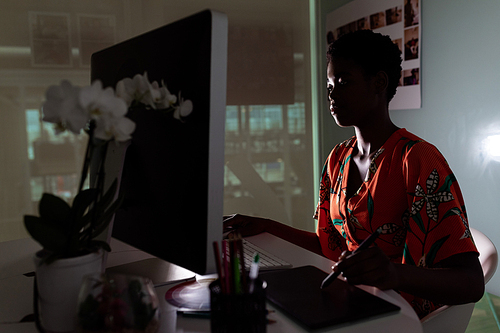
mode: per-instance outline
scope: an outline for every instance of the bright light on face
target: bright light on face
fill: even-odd
[[[500,158],[500,135],[491,135],[484,139],[482,143],[483,143],[483,148],[486,153],[491,157],[496,158]]]

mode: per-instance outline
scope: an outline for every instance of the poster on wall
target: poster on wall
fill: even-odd
[[[331,43],[342,35],[356,30],[369,29],[382,34],[390,36],[393,41],[400,49],[402,53],[402,76],[394,99],[390,102],[389,109],[393,110],[400,109],[416,109],[421,108],[420,58],[421,32],[420,0],[355,0],[328,14],[326,24],[326,34],[327,42]]]

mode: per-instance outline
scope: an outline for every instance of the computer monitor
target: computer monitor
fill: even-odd
[[[156,110],[133,110],[127,115],[137,124],[126,152],[121,174],[120,191],[125,197],[122,205],[116,213],[112,228],[112,236],[138,249],[199,274],[207,274],[216,272],[212,242],[222,240],[224,153],[224,141],[227,53],[227,18],[225,14],[209,10],[201,12],[133,38],[93,54],[91,61],[91,80],[101,79],[104,86],[114,87],[119,80],[147,72],[150,81],[165,82],[170,92],[175,93],[181,92],[182,97],[193,101],[193,111],[184,122],[161,114]]]

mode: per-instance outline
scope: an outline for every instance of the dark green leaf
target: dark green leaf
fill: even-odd
[[[104,232],[109,225],[110,222],[113,216],[113,214],[106,219],[103,219],[105,218],[99,220],[97,225],[94,228],[91,235],[91,238],[94,238],[98,236],[103,232]]]
[[[44,193],[39,203],[39,213],[41,218],[52,225],[67,228],[68,226],[68,220],[70,212],[70,206],[65,201],[58,197],[54,195],[48,193]]]
[[[424,224],[421,217],[420,213],[419,213],[411,215],[411,216],[413,220],[424,234],[428,233],[427,232],[424,226]]]
[[[448,217],[458,215],[462,214],[461,213],[460,209],[457,207],[455,207],[447,211],[444,215],[441,220],[443,220]]]
[[[75,198],[72,209],[72,212],[75,223],[74,232],[78,231],[85,227],[89,224],[92,217],[90,213],[89,209],[93,202],[96,200],[98,192],[96,189],[88,189],[79,193]]]
[[[456,178],[454,174],[452,173],[447,176],[443,184],[436,192],[450,192],[450,188],[452,184],[456,181]]]
[[[451,235],[448,235],[444,237],[435,242],[431,247],[426,257],[426,265],[431,268],[433,264],[437,253],[444,243],[450,236]]]
[[[92,203],[96,200],[98,192],[96,189],[86,189],[88,190],[81,191],[75,198],[73,202],[72,211],[74,215],[74,216],[79,218],[85,214],[85,213],[89,208]]]
[[[90,224],[92,217],[91,211],[88,212],[83,216],[78,219],[77,220],[75,226],[75,230],[81,232],[81,230],[88,229],[86,228],[90,227]]]
[[[105,228],[109,224],[112,214],[107,214],[106,208],[111,204],[116,192],[117,186],[117,180],[115,180],[110,187],[106,193],[96,204],[92,209],[88,211],[86,215],[82,219],[79,225],[81,229],[91,224],[94,229],[99,228],[100,231],[97,235]],[[95,232],[91,237],[95,237]],[[118,208],[113,208],[115,211]],[[104,228],[100,226],[105,225]]]
[[[117,179],[115,179],[112,184],[104,195],[99,201],[98,206],[101,211],[103,211],[112,203],[116,193],[117,187],[117,183],[118,185]]]
[[[407,244],[405,243],[403,254],[404,259],[406,264],[407,264],[411,265],[416,266],[416,265],[412,257],[408,248]]]
[[[95,227],[96,230],[100,230],[99,233],[94,233],[91,237],[95,237],[98,235],[106,228],[117,209],[119,208],[123,201],[124,196],[120,195],[118,199],[106,210],[103,216],[99,218],[96,222]]]
[[[27,230],[33,239],[39,243],[45,249],[54,252],[58,252],[63,251],[66,246],[68,240],[66,234],[59,228],[48,222],[44,219],[34,216],[25,215],[24,218],[24,223]]]
[[[405,145],[402,150],[402,156],[410,151],[413,146],[418,143],[422,141],[420,140],[416,140],[418,141],[410,141],[407,143]]]
[[[374,202],[372,197],[370,191],[368,191],[368,201],[367,201],[369,216],[369,220],[371,223],[374,212]]]

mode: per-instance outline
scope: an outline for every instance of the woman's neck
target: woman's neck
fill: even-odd
[[[373,125],[362,129],[358,127],[355,127],[355,132],[357,140],[357,153],[359,156],[368,157],[372,155],[379,150],[382,145],[388,140],[391,135],[400,128],[390,121],[376,126]]]

